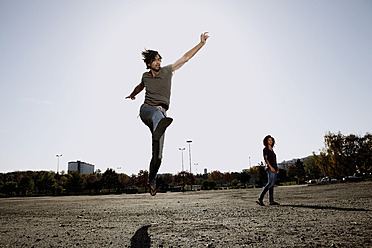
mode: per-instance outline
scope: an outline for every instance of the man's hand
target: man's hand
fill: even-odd
[[[124,99],[128,99],[135,100],[136,98],[135,96],[139,93],[144,89],[144,85],[143,83],[139,83],[141,84],[137,85],[131,94]]]
[[[132,95],[128,96],[124,99],[128,99],[135,100],[137,98],[134,96],[130,96]]]
[[[206,41],[209,37],[208,32],[204,32],[206,33],[201,34],[200,40],[201,38],[201,42],[203,45],[207,42]]]
[[[270,169],[272,173],[276,173],[275,169],[272,167],[270,167]]]

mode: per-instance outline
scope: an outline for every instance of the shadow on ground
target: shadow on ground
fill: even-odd
[[[149,225],[145,226],[144,226],[137,230],[133,237],[131,239],[131,248],[149,248],[151,243],[151,240],[148,233],[148,228],[151,226]]]
[[[329,210],[347,211],[370,211],[372,210],[361,208],[347,208],[339,207],[325,206],[307,205],[281,205],[281,207],[287,207],[304,208],[316,209]]]

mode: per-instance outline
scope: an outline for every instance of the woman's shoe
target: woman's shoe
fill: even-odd
[[[281,205],[277,202],[273,201],[274,202],[270,202],[269,205]]]

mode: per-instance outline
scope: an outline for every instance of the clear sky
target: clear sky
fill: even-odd
[[[99,169],[113,168],[118,172],[131,174],[147,168],[151,155],[151,136],[148,129],[137,116],[144,97],[142,92],[135,101],[123,100],[140,81],[142,73],[147,69],[141,59],[141,51],[145,48],[158,50],[163,58],[163,65],[171,64],[199,42],[200,33],[210,31],[210,38],[200,52],[174,75],[170,110],[167,114],[175,119],[167,131],[163,163],[159,173],[175,173],[181,170],[181,158],[180,147],[185,147],[184,162],[189,167],[187,139],[192,139],[192,172],[204,170],[239,171],[249,167],[249,157],[252,167],[262,160],[262,139],[269,133],[277,139],[276,153],[278,161],[307,156],[323,147],[323,136],[328,131],[362,135],[372,131],[371,95],[372,89],[372,2],[367,0],[259,1],[93,1],[1,0],[0,8],[0,172],[8,172],[18,170],[57,170],[57,154],[64,154],[60,159],[60,170],[67,170],[67,162],[79,160],[94,164]]]

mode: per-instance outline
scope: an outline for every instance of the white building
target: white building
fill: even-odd
[[[79,161],[75,161],[77,162],[68,162],[68,171],[79,171],[80,174],[90,174],[94,173],[94,165]]]
[[[281,162],[282,163],[278,163],[279,170],[280,169],[282,169],[287,170],[289,166],[294,165],[296,164],[294,163],[296,163],[298,159],[302,162],[304,162],[309,158],[313,156],[314,155],[312,155],[302,158],[294,158],[290,160]]]

